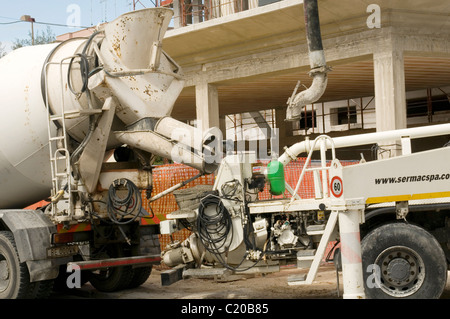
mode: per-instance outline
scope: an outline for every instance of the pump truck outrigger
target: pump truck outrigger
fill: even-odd
[[[340,240],[344,283],[344,297],[439,297],[446,282],[448,250],[447,243],[450,188],[445,164],[449,161],[450,147],[410,155],[405,147],[403,156],[342,167],[334,152],[335,148],[399,139],[406,145],[413,138],[449,134],[450,126],[446,125],[331,139],[327,135],[295,144],[268,165],[266,173],[248,154],[229,155],[219,163],[207,160],[205,154],[215,153],[210,142],[218,139],[170,117],[171,110],[184,85],[182,68],[160,47],[173,11],[163,8],[152,8],[128,13],[101,27],[89,39],[72,39],[61,43],[18,49],[0,60],[1,84],[0,104],[10,114],[0,127],[0,298],[39,298],[48,296],[54,283],[65,283],[66,269],[81,269],[83,279],[104,292],[139,286],[146,281],[154,264],[163,262],[184,274],[213,271],[235,272],[259,269],[266,271],[278,270],[280,263],[294,260],[301,266],[312,263],[306,278],[293,277],[289,284],[312,283],[329,241]],[[158,225],[152,222],[152,213],[143,209],[141,191],[152,201],[187,184],[192,178],[159,194],[152,195],[152,162],[155,155],[172,159],[175,153],[178,160],[197,169],[200,176],[216,172],[216,181],[212,189],[189,188],[175,193],[181,209],[168,215],[168,220]],[[320,37],[317,1],[305,0],[304,4],[313,81],[312,87],[289,98],[288,120],[299,117],[301,107],[320,98],[326,87],[328,71]],[[305,165],[295,190],[284,182],[283,167],[303,153],[308,153],[307,164],[317,149],[321,156],[321,166],[312,168]],[[171,243],[161,254],[158,233],[170,233],[187,225],[193,233],[186,241]],[[316,198],[302,200],[297,193],[305,172],[313,170],[316,182]],[[290,199],[259,201],[257,195],[267,182],[273,194],[282,194],[286,188],[292,195]],[[48,196],[51,191],[49,204],[37,210],[21,209]],[[171,132],[181,130],[194,139],[175,139]],[[104,157],[112,152],[116,161],[104,163]],[[369,277],[374,275],[376,290],[367,285]],[[332,150],[331,164],[327,165],[326,150]],[[417,164],[433,160],[431,169]],[[360,233],[365,236],[360,244]]]

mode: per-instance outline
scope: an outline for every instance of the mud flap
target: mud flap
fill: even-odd
[[[47,250],[51,245],[51,234],[56,232],[56,227],[41,211],[25,210],[0,210],[0,219],[13,234],[17,248],[20,262],[26,262],[30,275],[30,282],[57,278],[59,264],[61,264],[61,260],[50,260],[47,255]]]

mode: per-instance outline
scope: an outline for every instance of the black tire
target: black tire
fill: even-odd
[[[133,277],[133,270],[131,266],[122,266],[118,267],[112,267],[89,272],[88,275],[88,279],[92,286],[98,290],[104,292],[113,292],[128,288],[130,284]],[[122,245],[118,244],[119,245],[109,245],[107,248],[107,257],[116,258],[123,257],[124,253]]]
[[[133,275],[130,283],[128,287],[129,288],[134,288],[138,287],[147,281],[150,275],[152,270],[152,266],[147,267],[133,268]]]
[[[102,292],[113,292],[128,288],[132,278],[133,272],[131,267],[127,266],[128,267],[113,267],[100,270],[96,272],[91,272],[89,275],[89,280],[93,287]]]
[[[30,291],[32,290],[30,287],[30,279],[28,269],[25,263],[20,263],[18,254],[14,238],[11,232],[7,231],[0,231],[0,299],[17,299],[32,298]]]
[[[31,283],[30,285],[29,294],[29,298],[36,299],[48,299],[53,291],[54,284],[54,280],[42,280],[44,281],[39,281]]]
[[[334,252],[333,261],[334,264],[337,271],[342,272],[342,265],[341,252],[340,248],[336,248]]]
[[[364,237],[361,244],[363,269],[366,297],[376,299],[387,298],[436,299],[440,297],[445,287],[447,276],[447,264],[445,255],[440,245],[432,235],[422,228],[414,225],[402,223],[390,223],[376,228]]]

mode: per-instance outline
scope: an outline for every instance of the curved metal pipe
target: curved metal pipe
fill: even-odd
[[[326,72],[320,72],[315,75],[311,86],[307,89],[301,92],[295,96],[293,100],[289,105],[287,109],[286,116],[286,120],[291,121],[301,119],[302,108],[307,105],[316,102],[323,94],[327,86],[328,77]]]

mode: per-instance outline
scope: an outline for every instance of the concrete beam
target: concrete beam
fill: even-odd
[[[182,65],[186,78],[186,87],[194,86],[198,83],[207,82],[212,83],[230,81],[236,81],[250,77],[296,69],[301,72],[309,70],[309,57],[306,43],[294,42],[295,34],[291,34],[291,41],[284,39],[273,39],[269,48],[259,52],[246,51],[247,54],[237,56],[238,52],[223,56],[219,60],[211,54],[210,59],[200,61],[194,57],[189,61],[198,61],[198,64]],[[420,54],[426,56],[448,56],[450,52],[450,36],[437,36],[426,34],[412,34],[406,31],[401,32],[391,27],[386,27],[381,29],[367,30],[354,34],[350,34],[328,38],[323,40],[327,62],[331,66],[345,63],[366,60],[373,54],[391,47],[392,39],[396,40],[396,47],[409,54]],[[287,41],[291,45],[286,45]]]
[[[273,40],[280,41],[280,45],[257,53],[247,52],[247,55],[222,57],[222,59],[188,66],[182,65],[186,80],[185,87],[194,86],[198,83],[207,82],[212,83],[226,81],[234,81],[248,77],[253,77],[266,74],[281,72],[288,70],[297,69],[301,72],[307,72],[310,68],[308,51],[306,43],[295,43],[294,45],[286,46],[281,45],[282,40]],[[360,60],[367,60],[372,54],[375,48],[387,46],[385,43],[390,34],[389,30],[385,29],[381,29],[374,31],[368,31],[353,35],[349,35],[323,40],[326,58],[330,65],[335,65],[340,64],[342,60],[347,64],[350,59],[354,62]]]

